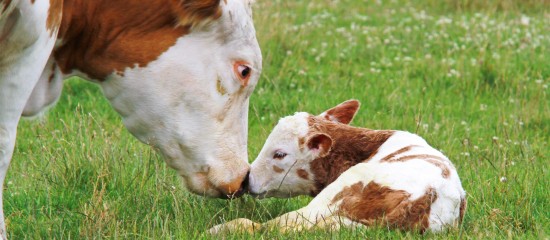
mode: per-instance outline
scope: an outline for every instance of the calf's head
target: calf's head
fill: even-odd
[[[249,179],[249,193],[259,197],[287,197],[308,194],[317,191],[314,180],[316,176],[311,170],[311,163],[316,159],[329,155],[334,143],[330,134],[318,131],[311,125],[313,121],[329,121],[347,124],[352,120],[359,107],[359,102],[355,100],[349,100],[324,112],[318,116],[314,116],[308,113],[302,112],[281,119],[270,134],[258,156],[252,164]]]
[[[247,155],[247,125],[249,98],[258,80],[262,66],[262,59],[252,20],[250,0],[183,0],[171,0],[160,4],[154,1],[124,1],[125,6],[118,9],[120,17],[113,7],[104,9],[115,18],[100,11],[94,11],[112,18],[112,22],[106,22],[96,28],[99,33],[105,28],[118,22],[122,27],[102,51],[109,57],[98,63],[105,68],[105,61],[112,61],[116,71],[111,73],[103,69],[93,69],[85,71],[87,66],[79,68],[93,78],[105,79],[99,81],[105,95],[120,114],[128,130],[141,141],[153,146],[161,152],[169,166],[177,170],[183,178],[187,188],[197,194],[213,197],[231,196],[239,192],[249,170]],[[70,59],[62,47],[58,52],[60,59]],[[123,10],[142,9],[127,17]],[[138,62],[148,57],[152,56],[149,62]],[[139,4],[150,6],[145,8]]]

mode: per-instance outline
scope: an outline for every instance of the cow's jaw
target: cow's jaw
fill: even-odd
[[[127,68],[124,72],[110,75],[106,81],[100,83],[106,96],[114,107],[121,115],[128,130],[140,140],[153,146],[161,152],[169,166],[175,168],[182,177],[187,187],[194,193],[214,197],[223,197],[237,193],[249,170],[247,158],[247,121],[249,97],[257,83],[261,69],[261,56],[248,7],[241,1],[228,1],[223,7],[222,17],[201,27],[182,37],[156,60],[143,67]],[[251,68],[250,76],[244,81],[235,74],[236,65],[244,63]]]

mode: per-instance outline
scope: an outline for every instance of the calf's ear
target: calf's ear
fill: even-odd
[[[360,102],[358,100],[352,99],[344,102],[320,114],[319,116],[324,118],[330,121],[346,124],[348,124],[352,121],[360,106]]]
[[[307,149],[312,152],[315,157],[323,157],[327,155],[330,151],[333,141],[331,137],[323,133],[317,133],[308,138],[306,142]]]

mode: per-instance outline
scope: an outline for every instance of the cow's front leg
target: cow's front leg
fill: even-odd
[[[54,45],[58,27],[54,25],[47,25],[46,21],[49,13],[58,13],[62,11],[49,11],[49,1],[41,1],[8,1],[7,10],[0,13],[0,233],[2,238],[7,239],[2,202],[3,183],[11,160],[15,144],[17,125],[27,101],[45,66]]]

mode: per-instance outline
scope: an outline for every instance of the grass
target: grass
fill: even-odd
[[[549,167],[550,103],[548,86],[550,78],[550,2],[541,0],[474,1],[470,0],[378,1],[279,1],[257,1],[255,8],[255,23],[264,58],[264,73],[251,99],[249,119],[249,159],[253,160],[273,126],[280,117],[299,111],[318,113],[344,100],[355,98],[363,103],[353,125],[378,129],[400,129],[418,133],[449,156],[456,166],[469,198],[468,210],[462,226],[441,234],[427,234],[426,238],[547,239],[550,235],[550,184]],[[249,197],[228,201],[204,198],[190,194],[183,189],[177,176],[155,152],[132,137],[124,128],[120,119],[102,96],[98,87],[86,82],[74,79],[66,82],[63,94],[58,104],[41,120],[20,122],[16,149],[5,185],[4,204],[10,239],[76,239],[89,238],[172,239],[207,238],[202,232],[214,225],[240,216],[261,222],[306,205],[310,198],[256,200]],[[373,228],[369,230],[329,232],[318,231],[289,234],[270,232],[261,235],[231,235],[226,238],[304,239],[351,238],[420,238],[412,233]]]

